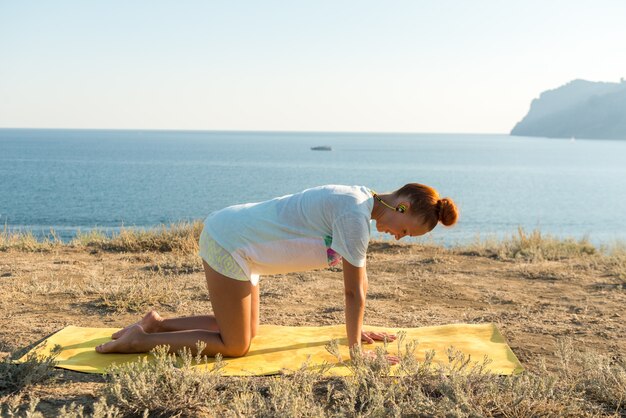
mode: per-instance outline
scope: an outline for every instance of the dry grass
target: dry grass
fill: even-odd
[[[86,417],[95,418],[115,418],[125,416],[118,407],[108,404],[105,398],[101,397],[92,405],[90,414],[85,411],[85,406],[72,402],[68,405],[64,405],[53,415],[58,418],[82,418]],[[3,417],[13,418],[46,418],[45,414],[38,410],[40,399],[36,397],[28,397],[21,393],[7,398],[6,398],[3,404],[0,404],[0,411]]]
[[[54,379],[56,373],[54,369],[55,358],[59,350],[56,346],[51,355],[41,358],[33,355],[29,355],[24,363],[18,365],[13,363],[13,355],[6,355],[0,362],[0,416],[5,417],[43,417],[41,413],[36,411],[39,401],[36,397],[27,397],[27,393],[34,385],[41,384]]]
[[[584,238],[577,240],[569,238],[565,239],[561,239],[548,235],[542,234],[540,230],[535,230],[529,233],[519,227],[517,233],[506,239],[500,240],[489,239],[477,242],[463,247],[459,250],[466,253],[471,254],[493,257],[500,259],[512,259],[530,261],[562,260],[570,258],[581,257],[597,254],[599,251],[589,242],[588,238]]]
[[[199,237],[204,224],[200,221],[175,223],[145,230],[139,229],[121,228],[120,232],[109,237],[103,232],[97,229],[93,229],[86,233],[79,231],[76,237],[68,244],[75,247],[86,247],[113,252],[137,252],[150,251],[167,252],[176,251],[186,254],[197,253]],[[42,239],[37,239],[32,232],[11,232],[5,227],[0,234],[0,251],[6,251],[11,249],[28,252],[47,252],[64,245],[54,230]]]
[[[564,342],[559,353],[563,364],[558,374],[544,369],[539,374],[531,372],[516,376],[504,377],[486,372],[487,359],[477,362],[452,349],[448,350],[450,365],[434,367],[431,354],[419,363],[412,354],[416,347],[415,343],[405,344],[400,364],[401,376],[388,377],[388,366],[381,349],[373,360],[358,356],[348,364],[354,376],[338,378],[325,375],[325,369],[312,371],[304,365],[301,369],[285,375],[260,378],[228,378],[220,375],[221,360],[212,365],[208,371],[200,371],[191,364],[206,364],[206,358],[192,356],[189,351],[180,352],[178,358],[168,353],[168,347],[159,347],[153,351],[153,362],[142,360],[113,367],[109,370],[105,389],[102,394],[89,408],[95,416],[192,416],[325,417],[442,416],[465,417],[509,417],[618,416],[626,412],[624,404],[626,378],[624,364],[610,364],[605,357],[591,353],[577,353],[569,342]],[[72,404],[59,411],[59,416],[74,417],[84,416],[86,406]],[[20,407],[13,404],[13,412],[34,411],[32,399]]]
[[[146,230],[126,229],[122,228],[120,232],[108,238],[103,234],[96,231],[85,234],[79,234],[70,244],[77,246],[82,246],[114,252],[138,252],[151,251],[166,252],[177,251],[184,254],[192,254],[197,252],[199,237],[204,224],[200,221],[175,223],[168,226],[162,225],[156,228]]]
[[[410,354],[417,346],[403,343],[402,376],[390,378],[381,355],[372,362],[358,357],[351,365],[353,377],[337,378],[304,368],[293,373],[269,377],[236,378],[221,376],[218,368],[207,374],[188,367],[193,358],[187,352],[175,358],[162,349],[154,352],[155,363],[131,363],[110,370],[106,378],[52,369],[52,360],[33,359],[18,367],[7,360],[21,348],[69,324],[88,326],[124,326],[150,308],[159,308],[168,316],[206,313],[208,306],[201,262],[196,254],[201,222],[141,231],[125,230],[110,239],[95,230],[63,245],[53,234],[42,242],[27,234],[0,234],[0,359],[0,416],[118,417],[125,416],[306,416],[317,417],[442,416],[457,417],[600,416],[626,416],[626,328],[623,324],[623,308],[626,304],[626,251],[623,246],[596,249],[586,240],[560,240],[539,233],[521,231],[503,241],[484,241],[460,248],[373,242],[368,255],[370,286],[366,316],[367,324],[406,327],[461,322],[496,322],[528,371],[508,378],[485,372],[482,361],[475,363],[452,349],[448,354],[453,363],[447,368],[432,367],[430,358],[420,364]],[[341,272],[317,271],[266,278],[261,283],[261,322],[288,325],[329,325],[343,322]]]
[[[157,273],[135,273],[129,277],[110,280],[100,283],[97,289],[92,287],[94,298],[93,306],[102,309],[107,312],[120,313],[125,312],[140,313],[151,307],[168,308],[175,311],[179,310],[188,299],[184,288],[180,288],[178,283],[171,281],[163,280],[163,276]]]
[[[9,232],[6,226],[0,234],[0,251],[5,251],[12,249],[28,252],[46,252],[63,245],[63,243],[53,230],[45,237],[42,239],[37,239],[31,231],[25,232]]]
[[[614,254],[606,257],[603,261],[604,268],[605,268],[608,275],[617,279],[621,282],[622,285],[626,285],[626,253],[624,254]]]
[[[207,358],[200,355],[194,356],[186,349],[180,352],[178,356],[168,354],[169,347],[161,346],[152,351],[154,361],[143,360],[128,364],[111,367],[108,371],[109,383],[106,388],[105,394],[113,403],[128,412],[136,414],[148,412],[159,415],[170,416],[178,412],[184,412],[190,415],[198,413],[202,411],[209,412],[217,406],[212,401],[219,399],[217,395],[225,379],[219,376],[219,371],[223,365],[220,359],[209,368]],[[197,351],[201,353],[204,349],[204,344],[198,342]],[[204,365],[205,370],[191,367],[194,364]]]
[[[14,393],[25,390],[31,386],[45,381],[52,378],[54,374],[53,371],[56,356],[60,350],[60,347],[56,347],[52,350],[52,354],[43,358],[39,358],[31,354],[28,355],[24,363],[18,365],[13,363],[13,356],[6,356],[0,363],[0,396]]]

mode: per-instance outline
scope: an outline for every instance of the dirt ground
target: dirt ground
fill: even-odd
[[[531,262],[483,256],[472,252],[431,246],[399,245],[389,242],[371,243],[368,258],[369,289],[365,317],[366,324],[394,327],[414,327],[456,323],[495,323],[527,370],[537,370],[543,361],[550,370],[558,367],[557,345],[560,340],[571,339],[580,350],[591,350],[622,359],[626,358],[626,293],[623,283],[598,266],[594,257],[580,257],[556,261]],[[125,253],[63,246],[47,252],[24,252],[13,250],[0,253],[0,357],[19,351],[68,325],[87,326],[120,327],[136,321],[149,307],[154,307],[164,316],[202,314],[210,312],[201,261],[197,256],[155,252]],[[342,273],[337,269],[261,278],[261,323],[287,325],[326,325],[344,323]],[[105,381],[101,376],[58,370],[58,380],[50,384],[35,386],[33,393],[41,398],[41,407],[51,411],[71,402],[90,402],[97,397]]]

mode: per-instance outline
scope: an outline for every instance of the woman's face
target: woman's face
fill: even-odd
[[[430,232],[430,228],[426,225],[424,223],[421,217],[410,214],[408,211],[404,213],[389,211],[376,221],[376,227],[379,232],[386,233],[394,236],[397,241],[405,236],[420,236]]]

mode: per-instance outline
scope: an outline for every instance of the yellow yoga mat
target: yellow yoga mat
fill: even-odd
[[[334,375],[350,375],[349,368],[340,364],[335,356],[328,353],[325,346],[333,340],[337,340],[343,361],[350,359],[344,325],[316,327],[295,327],[268,325],[261,325],[247,355],[240,358],[225,358],[226,365],[221,371],[223,375],[240,376],[269,375],[288,370],[297,370],[308,360],[309,367],[316,369],[325,363],[336,365],[327,372]],[[501,375],[518,374],[524,369],[494,324],[454,324],[449,325],[415,328],[394,328],[364,327],[368,331],[406,332],[405,344],[416,339],[418,343],[415,353],[418,360],[423,360],[427,351],[435,350],[434,363],[445,364],[449,361],[446,352],[450,345],[471,357],[472,361],[482,362],[485,355],[492,360],[486,369]],[[113,363],[133,362],[146,354],[100,354],[95,351],[96,346],[110,340],[110,336],[119,328],[89,328],[69,326],[49,337],[30,351],[40,355],[47,355],[56,344],[63,348],[57,358],[57,367],[88,373],[102,373]],[[398,343],[388,343],[388,353],[397,354]],[[382,343],[364,344],[365,349],[373,350]],[[23,362],[28,353],[18,361]]]

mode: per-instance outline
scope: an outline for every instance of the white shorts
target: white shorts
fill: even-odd
[[[246,275],[241,267],[227,250],[222,247],[203,229],[199,242],[199,254],[207,263],[212,269],[223,275],[236,280],[245,281],[250,281],[250,278]]]

